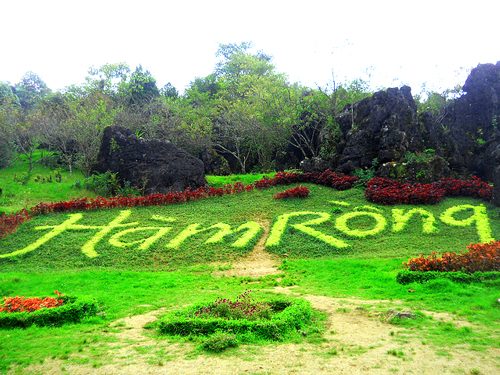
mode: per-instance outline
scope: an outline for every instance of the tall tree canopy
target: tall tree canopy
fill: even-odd
[[[143,71],[142,65],[139,65],[131,76],[127,86],[127,93],[129,105],[138,105],[140,106],[150,102],[160,96],[160,93],[158,89],[156,84],[156,80],[148,70]]]
[[[52,91],[46,86],[46,84],[36,73],[29,71],[22,78],[18,84],[14,85],[15,93],[20,100],[21,105],[26,109],[31,109],[37,104],[47,95]]]

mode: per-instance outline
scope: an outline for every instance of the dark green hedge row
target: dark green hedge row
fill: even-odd
[[[66,297],[64,301],[71,301],[64,305],[56,308],[43,309],[30,312],[16,312],[12,313],[0,312],[0,329],[7,329],[20,327],[25,328],[32,325],[43,326],[59,326],[68,323],[79,323],[83,318],[96,315],[98,311],[98,303],[95,299],[88,297]]]
[[[311,321],[312,309],[309,302],[304,300],[295,300],[281,312],[277,313],[269,320],[259,320],[253,321],[241,319],[242,320],[229,320],[222,318],[212,318],[208,319],[188,316],[195,309],[191,308],[168,315],[158,321],[158,328],[161,334],[186,336],[191,334],[196,335],[209,335],[219,330],[240,334],[251,331],[257,336],[271,340],[280,340],[283,335],[293,330],[300,329],[306,324]],[[270,304],[280,305],[277,301],[273,301]],[[197,310],[201,306],[196,306]]]
[[[500,279],[500,272],[477,272],[470,274],[462,272],[452,272],[430,271],[413,271],[405,270],[399,272],[396,278],[397,282],[404,285],[415,282],[423,283],[433,279],[442,278],[446,278],[452,281],[462,283],[481,282],[487,280],[495,280]]]

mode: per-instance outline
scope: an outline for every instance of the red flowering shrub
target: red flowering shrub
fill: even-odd
[[[31,298],[19,297],[4,297],[4,301],[3,305],[0,305],[0,312],[12,313],[19,312],[31,312],[45,308],[53,308],[58,307],[64,305],[64,300],[51,297],[47,297],[43,299],[36,297]],[[55,292],[58,297],[64,296],[56,290]]]
[[[425,185],[405,183],[398,181],[380,178],[374,178],[367,183],[367,187],[365,194],[366,199],[371,202],[385,204],[435,204],[442,200],[444,196],[468,196],[485,200],[491,200],[493,190],[491,186],[475,177],[471,180],[458,180],[451,178],[443,179],[440,181]]]
[[[280,192],[279,193],[274,195],[274,199],[291,198],[293,197],[304,198],[308,196],[310,192],[308,188],[304,186],[296,186],[295,188],[291,188],[287,190]]]
[[[458,180],[451,178],[447,178],[435,183],[442,189],[446,192],[446,196],[468,196],[481,199],[487,201],[491,200],[493,192],[493,188],[479,178],[474,177],[470,180]]]
[[[358,179],[358,177],[347,176],[342,174],[337,174],[328,170],[323,172],[313,172],[307,173],[293,172],[279,172],[275,174],[274,178],[270,179],[264,179],[253,182],[256,188],[265,188],[278,185],[284,185],[298,183],[312,183],[330,187],[340,190],[346,190],[352,188],[354,184]]]
[[[444,253],[439,259],[434,252],[425,258],[422,254],[419,258],[412,258],[407,262],[403,262],[404,268],[413,271],[431,271],[452,272],[461,271],[470,274],[475,272],[500,271],[500,241],[494,241],[489,243],[481,243],[467,246],[468,251],[460,254],[452,253]]]

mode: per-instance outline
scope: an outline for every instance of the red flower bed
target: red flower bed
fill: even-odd
[[[4,301],[3,305],[0,305],[0,312],[12,313],[19,312],[31,312],[45,308],[53,308],[58,307],[64,305],[63,299],[59,299],[51,297],[47,297],[43,299],[36,297],[31,298],[19,297],[4,297]],[[56,289],[55,293],[59,297],[65,295],[60,293]]]
[[[450,272],[461,271],[467,273],[494,271],[500,271],[500,241],[495,241],[488,243],[481,243],[467,246],[468,252],[458,254],[454,253],[444,253],[439,259],[434,252],[425,258],[422,254],[419,258],[412,258],[407,262],[403,262],[404,267],[411,271],[435,271]]]
[[[310,193],[309,189],[307,187],[303,186],[296,186],[295,188],[291,188],[274,195],[274,199],[291,198],[295,197],[299,198],[303,198],[307,197]]]
[[[398,181],[380,178],[374,178],[367,183],[367,188],[365,192],[365,196],[367,200],[374,203],[389,204],[435,204],[442,200],[445,196],[469,196],[486,200],[491,200],[493,191],[492,187],[475,177],[471,180],[458,180],[451,178],[444,179],[434,183],[425,185],[405,183]]]
[[[297,183],[312,183],[330,187],[340,190],[346,190],[352,188],[354,184],[359,178],[355,176],[348,176],[341,174],[337,174],[328,170],[323,172],[312,172],[308,173],[292,172],[280,172],[276,173],[275,177],[271,179],[264,179],[254,182],[255,188],[266,188],[271,186],[292,184]]]

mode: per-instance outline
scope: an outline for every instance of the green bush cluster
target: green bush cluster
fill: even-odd
[[[43,326],[60,326],[67,323],[79,323],[83,318],[97,315],[99,307],[98,303],[95,299],[88,297],[64,297],[68,301],[65,305],[55,308],[43,309],[30,312],[16,312],[14,313],[0,312],[0,329],[25,328],[32,325]]]
[[[231,332],[235,334],[242,334],[247,332],[251,332],[257,336],[264,339],[281,341],[283,335],[295,330],[300,329],[311,321],[312,313],[312,309],[309,302],[304,300],[296,300],[291,303],[288,301],[274,301],[268,302],[273,309],[282,307],[288,304],[281,312],[277,312],[268,320],[261,319],[252,321],[244,319],[237,319],[229,320],[222,318],[201,318],[194,316],[193,312],[208,306],[206,305],[200,305],[170,314],[158,321],[158,328],[161,334],[186,336],[191,335],[211,335],[218,331]]]
[[[405,285],[415,282],[420,283],[424,283],[430,280],[441,278],[445,278],[455,282],[463,283],[480,282],[487,280],[500,280],[500,272],[477,272],[470,274],[462,272],[452,272],[430,271],[413,271],[406,270],[398,272],[396,279],[398,283]]]

